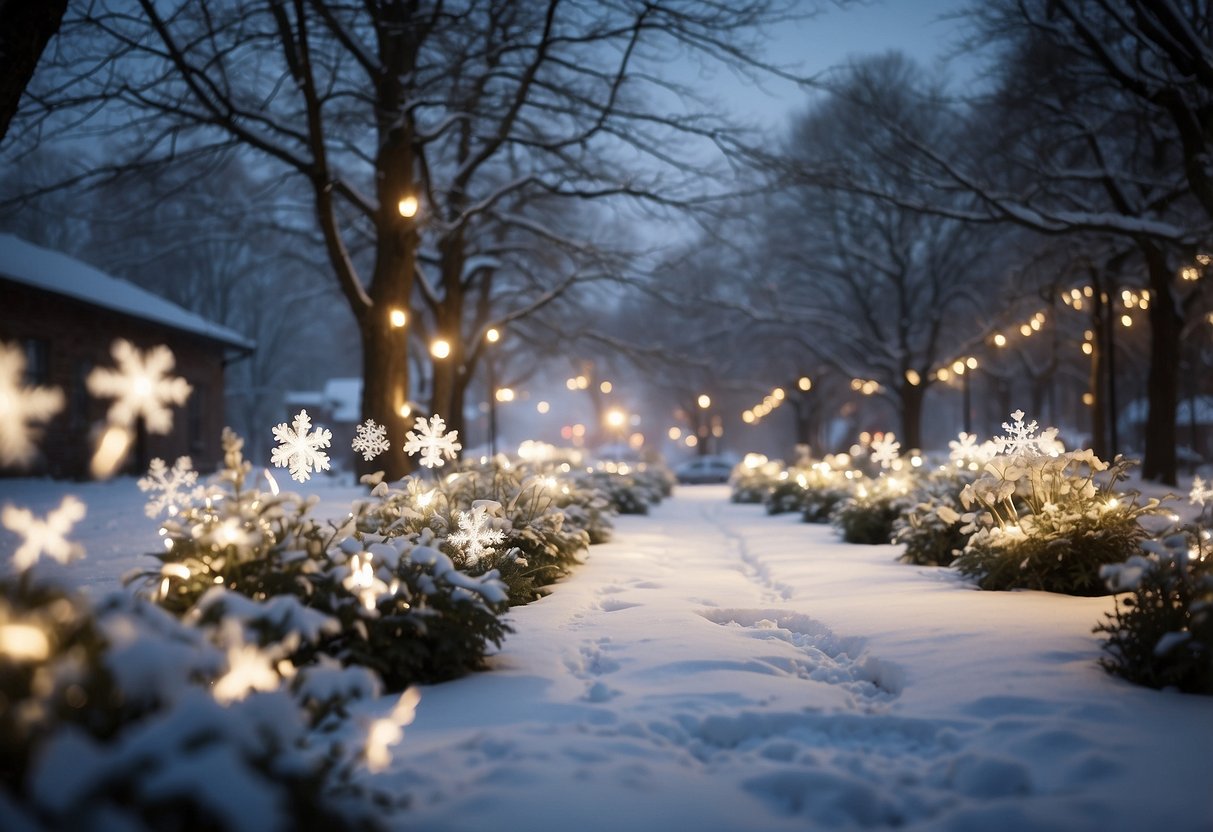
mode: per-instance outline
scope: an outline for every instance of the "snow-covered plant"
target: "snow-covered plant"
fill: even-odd
[[[1105,669],[1132,682],[1155,688],[1173,687],[1187,692],[1213,694],[1213,551],[1208,532],[1191,527],[1142,543],[1145,554],[1132,555],[1125,563],[1106,566],[1100,571],[1112,592],[1128,594],[1117,597],[1115,608],[1094,630],[1107,636],[1103,646],[1107,654],[1099,661]]]
[[[735,468],[730,477],[731,494],[730,498],[733,503],[763,503],[772,489],[778,485],[782,474],[785,483],[787,479],[787,470],[780,461],[767,459],[763,454],[747,454],[740,465]]]
[[[767,515],[776,515],[786,513],[803,511],[806,486],[805,484],[811,475],[811,469],[800,469],[792,468],[785,472],[786,476],[780,477],[769,490],[762,501]]]
[[[239,613],[248,599],[264,603],[267,613],[249,624],[260,634],[260,648],[285,645],[285,656],[298,665],[312,664],[329,655],[346,664],[360,664],[377,671],[388,689],[399,690],[410,684],[443,680],[479,667],[489,644],[499,644],[507,629],[499,616],[505,611],[506,590],[491,569],[474,578],[457,569],[432,533],[388,536],[373,529],[360,531],[353,512],[341,525],[321,525],[307,515],[315,500],[258,488],[242,452],[243,441],[230,431],[223,432],[224,464],[203,502],[188,504],[162,525],[165,550],[157,554],[159,569],[138,571],[127,579],[138,582],[142,593],[176,614],[208,622]]]
[[[850,496],[838,504],[831,515],[830,521],[840,532],[845,542],[860,544],[887,544],[893,541],[894,523],[912,503],[910,492],[912,482],[908,475],[882,475],[877,478],[858,483]]]
[[[978,477],[960,491],[967,542],[955,565],[984,589],[1026,588],[1082,595],[1102,594],[1107,591],[1098,573],[1102,565],[1121,562],[1136,552],[1146,533],[1139,521],[1143,515],[1158,512],[1159,500],[1152,499],[1142,507],[1135,492],[1118,493],[1116,486],[1132,464],[1120,457],[1110,466],[1088,450],[1063,452],[1056,441],[1056,430],[1049,429],[1036,436],[1036,422],[1025,424],[1021,410],[1012,414],[1013,423],[1003,425],[1009,435],[994,439],[1001,452],[986,463]]]
[[[905,545],[905,549],[899,561],[919,565],[949,566],[967,542],[968,536],[960,530],[966,525],[962,519],[963,508],[958,496],[963,487],[969,484],[974,477],[968,469],[949,466],[932,472],[922,480],[912,496],[914,502],[894,522],[894,542]]]
[[[624,471],[599,469],[579,475],[575,478],[581,485],[598,491],[608,500],[616,513],[621,514],[643,515],[648,514],[650,507],[662,502],[661,481],[645,477],[643,472],[625,466]]]
[[[320,721],[355,699],[377,696],[378,683],[370,672],[331,667],[297,668],[276,649],[263,650],[241,620],[227,616],[210,623],[180,621],[139,597],[118,593],[97,603],[63,583],[62,575],[34,563],[0,579],[0,787],[0,827],[7,829],[212,829],[249,830],[298,828],[381,829],[401,798],[368,791],[364,771],[371,769],[370,746],[347,731],[341,743],[317,729]],[[248,610],[259,610],[261,603],[246,599]]]
[[[849,455],[828,455],[819,462],[812,464],[807,471],[798,471],[795,480],[804,491],[802,498],[802,518],[805,522],[822,524],[829,522],[835,510],[854,493],[865,478],[862,473],[849,467],[851,462]]]

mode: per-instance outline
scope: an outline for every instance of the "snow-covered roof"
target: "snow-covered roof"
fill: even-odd
[[[235,331],[210,321],[132,283],[109,275],[83,262],[63,254],[37,246],[11,234],[0,234],[0,277],[182,331],[201,335],[231,346],[252,350],[254,343]]]

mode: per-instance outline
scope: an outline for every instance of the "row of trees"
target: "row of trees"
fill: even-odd
[[[1213,247],[1213,166],[1213,5],[1201,0],[997,0],[971,5],[969,46],[987,62],[977,92],[958,95],[942,79],[897,54],[869,57],[837,70],[781,146],[743,148],[767,196],[750,203],[757,230],[728,241],[742,253],[704,257],[705,262],[745,262],[744,269],[712,267],[710,305],[748,321],[754,351],[783,353],[793,343],[799,364],[844,379],[866,380],[898,417],[897,433],[906,446],[921,446],[924,403],[932,386],[944,384],[958,356],[1001,353],[997,384],[1004,398],[1018,376],[1037,400],[1046,382],[1067,371],[1086,390],[1082,363],[1090,360],[1090,432],[1101,454],[1115,449],[1117,414],[1108,411],[1115,394],[1111,327],[1120,327],[1120,294],[1127,288],[1146,306],[1149,413],[1144,433],[1144,476],[1176,482],[1176,417],[1186,344],[1207,325],[1213,275],[1204,277]],[[1017,339],[1015,329],[1046,308],[1052,318],[1078,291],[1081,314],[1065,323],[1079,334],[1071,352],[1041,351],[1041,339]],[[710,233],[696,245],[723,249]],[[724,274],[745,276],[742,288]]]
[[[58,39],[44,57],[8,147],[10,161],[50,138],[77,143],[85,134],[107,138],[103,157],[82,159],[79,171],[52,184],[97,184],[169,166],[184,170],[237,156],[255,182],[244,194],[244,215],[315,240],[358,331],[364,382],[362,413],[402,436],[416,411],[440,412],[459,429],[467,387],[484,359],[489,328],[514,327],[589,285],[629,279],[634,252],[620,242],[618,210],[657,212],[708,205],[722,192],[706,160],[729,128],[723,119],[704,113],[693,93],[654,69],[667,60],[722,61],[742,72],[762,70],[755,44],[762,26],[783,20],[794,3],[766,0],[711,5],[687,0],[576,0],[457,2],[438,0],[264,0],[212,3],[99,0],[69,8]],[[397,446],[386,463],[390,477],[405,472],[408,462]],[[427,402],[415,402],[417,368],[428,368]],[[439,339],[448,345],[443,359],[428,361],[427,348]],[[687,153],[669,152],[676,141]]]

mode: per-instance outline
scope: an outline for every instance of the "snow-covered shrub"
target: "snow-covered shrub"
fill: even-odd
[[[662,498],[659,490],[655,485],[646,483],[633,474],[628,467],[628,473],[600,469],[577,476],[577,480],[582,486],[595,489],[603,494],[617,513],[622,514],[644,515],[648,513],[650,506],[659,503]]]
[[[804,480],[803,475],[790,470],[788,477],[780,481],[769,490],[763,502],[767,514],[772,516],[785,513],[803,511],[805,488],[801,484]]]
[[[278,649],[262,650],[237,619],[224,618],[211,625],[188,625],[139,597],[117,594],[97,604],[33,569],[0,582],[0,829],[222,829],[226,830],[377,829],[402,798],[373,792],[355,774],[383,765],[388,748],[368,734],[365,743],[347,738],[341,744],[316,728],[321,720],[353,699],[378,695],[378,682],[368,671],[324,668],[296,669]],[[393,745],[411,716],[416,694],[408,693],[387,729]],[[315,708],[313,691],[324,691],[325,709]]]
[[[1173,687],[1186,692],[1213,694],[1213,550],[1206,532],[1192,528],[1141,544],[1147,553],[1130,557],[1125,563],[1105,566],[1100,572],[1113,592],[1128,592],[1128,597],[1117,598],[1115,608],[1094,631],[1108,635],[1103,646],[1108,654],[1099,661],[1105,669],[1132,682],[1155,688]]]
[[[572,528],[585,530],[591,545],[598,545],[609,541],[614,531],[614,518],[617,512],[609,499],[597,488],[587,487],[578,479],[566,479],[553,496],[553,504],[564,516],[565,524]]]
[[[281,615],[256,621],[261,646],[286,645],[291,661],[304,665],[327,655],[376,670],[389,690],[400,690],[409,684],[442,681],[480,667],[489,644],[499,645],[508,629],[500,617],[506,610],[507,589],[490,569],[473,578],[456,568],[431,531],[390,535],[382,529],[361,527],[362,511],[353,512],[340,526],[323,526],[306,516],[311,504],[295,495],[261,490],[250,479],[251,466],[242,456],[242,440],[228,430],[223,435],[224,466],[203,496],[179,501],[172,516],[163,522],[164,551],[156,554],[161,568],[127,576],[140,584],[140,592],[178,615],[198,616],[205,621],[236,614],[248,598]],[[401,506],[391,521],[422,515],[410,507]],[[297,644],[294,639],[301,629],[317,629],[316,637]]]
[[[965,511],[962,532],[970,537],[954,563],[961,572],[976,579],[980,588],[994,590],[1023,588],[1094,596],[1108,592],[1098,572],[1103,565],[1123,562],[1137,551],[1146,534],[1140,523],[1141,516],[1158,511],[1158,500],[1139,506],[1137,493],[1118,493],[1114,488],[1132,463],[1119,457],[1111,467],[1088,450],[1063,452],[1056,441],[1054,428],[1035,436],[1036,423],[1024,424],[1021,410],[1012,414],[1013,423],[1003,425],[1009,436],[996,438],[1000,453],[985,463],[980,476],[961,490],[960,498]]]
[[[965,469],[950,466],[929,474],[911,496],[915,502],[894,521],[894,543],[905,544],[905,552],[898,558],[901,562],[920,565],[949,566],[965,545],[969,536],[960,531],[965,524],[962,519],[963,508],[958,497],[961,490],[973,480],[973,475]]]
[[[354,520],[358,533],[422,541],[429,540],[467,574],[489,576],[505,585],[510,604],[526,603],[542,596],[543,588],[566,574],[590,546],[587,530],[565,523],[565,516],[554,504],[563,487],[553,476],[519,476],[517,471],[495,466],[455,472],[434,485],[418,479],[407,479],[400,488],[391,487],[373,475],[362,479],[373,486],[372,499],[357,505]]]
[[[845,542],[859,544],[886,544],[892,542],[895,522],[911,504],[909,496],[909,480],[903,476],[888,476],[883,474],[875,479],[857,484],[851,496],[841,501],[831,514],[830,521],[840,532]]]
[[[783,464],[775,460],[769,460],[762,454],[748,454],[739,466],[735,468],[730,476],[731,502],[744,504],[763,503],[771,491],[779,484],[788,480],[788,473]]]
[[[805,522],[822,524],[829,522],[835,510],[841,503],[850,498],[864,478],[861,473],[850,468],[850,458],[847,454],[828,455],[822,460],[798,471],[796,481],[803,488],[802,503],[802,518]]]

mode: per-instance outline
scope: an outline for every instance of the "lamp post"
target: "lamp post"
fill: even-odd
[[[486,356],[486,365],[489,396],[489,442],[490,458],[495,458],[496,454],[497,426],[497,413],[496,409],[497,397],[497,384],[494,352],[491,347],[500,341],[500,331],[495,328],[489,328],[485,334],[485,342],[491,346]]]

